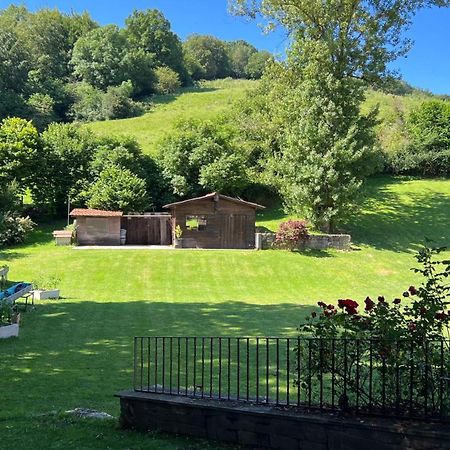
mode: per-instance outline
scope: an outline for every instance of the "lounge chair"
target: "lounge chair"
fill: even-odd
[[[23,297],[25,300],[25,311],[28,305],[28,298],[32,297],[31,300],[33,305],[33,297],[31,294],[33,287],[31,283],[20,282],[13,285],[4,291],[0,293],[0,302],[5,303],[8,305],[14,305],[18,299]]]

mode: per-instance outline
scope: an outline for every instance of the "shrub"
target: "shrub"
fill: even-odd
[[[173,70],[168,67],[163,66],[156,69],[155,72],[157,81],[156,84],[155,89],[158,94],[169,94],[173,93],[180,88],[181,84],[178,74]]]
[[[75,100],[69,111],[69,115],[73,120],[80,121],[94,121],[102,119],[102,102],[103,92],[100,90],[86,83],[78,83],[70,86],[70,89]]]
[[[72,89],[75,101],[71,108],[70,116],[75,120],[82,121],[91,121],[116,119],[132,117],[142,114],[144,109],[141,103],[135,101],[131,98],[133,91],[133,85],[129,80],[118,86],[111,86],[104,92],[85,83],[79,83],[73,86]]]
[[[142,106],[139,102],[134,101],[131,97],[133,90],[133,86],[130,81],[126,81],[119,86],[114,86],[108,87],[107,91],[102,95],[101,104],[101,118],[104,120],[118,119],[132,117],[140,115],[144,110]]]
[[[7,213],[0,213],[0,247],[3,247],[24,242],[28,234],[34,229],[35,225],[29,217],[21,217],[14,213],[5,212]]]
[[[276,234],[275,243],[275,247],[287,249],[291,251],[298,249],[304,241],[308,238],[309,234],[307,228],[306,222],[302,220],[290,220],[281,223],[278,230]]]
[[[394,173],[408,173],[432,176],[444,176],[450,174],[450,104],[448,101],[434,100],[423,102],[423,103],[412,111],[408,119],[408,130],[410,137],[410,142],[397,152],[390,156],[390,166]]]
[[[450,275],[450,260],[435,260],[435,256],[444,251],[446,248],[431,248],[425,247],[417,253],[416,258],[423,267],[412,270],[418,273],[422,274],[425,280],[419,288],[411,286],[398,297],[389,302],[383,295],[374,300],[367,296],[362,305],[353,299],[339,299],[337,306],[321,302],[317,303],[322,310],[320,314],[313,312],[311,317],[308,317],[306,323],[300,326],[300,330],[311,334],[317,338],[337,338],[341,337],[356,338],[372,338],[386,341],[401,340],[412,340],[417,343],[421,343],[427,340],[443,338],[444,331],[448,330],[450,323],[450,285],[446,284],[446,280]]]

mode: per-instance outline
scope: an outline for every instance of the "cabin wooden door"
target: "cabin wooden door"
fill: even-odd
[[[231,214],[224,217],[223,225],[224,224],[222,236],[222,248],[226,248],[237,249],[241,248],[243,249],[248,248],[247,241],[247,226],[248,216],[239,214]]]

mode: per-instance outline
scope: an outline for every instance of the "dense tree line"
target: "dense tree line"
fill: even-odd
[[[134,11],[126,20],[124,29],[114,25],[99,26],[86,12],[82,14],[63,14],[57,10],[42,9],[34,13],[21,6],[12,6],[0,11],[0,118],[15,116],[31,119],[40,130],[53,121],[94,120],[129,117],[140,113],[143,109],[140,99],[155,93],[169,93],[181,86],[203,78],[210,79],[229,76],[259,78],[267,61],[271,56],[266,52],[258,52],[256,48],[243,41],[227,43],[210,36],[192,36],[184,44],[172,30],[169,22],[159,10]]]
[[[74,205],[138,212],[160,207],[161,203],[171,198],[167,194],[161,170],[152,158],[142,154],[141,149],[135,141],[129,138],[99,137],[74,124],[63,124],[53,123],[40,134],[30,121],[17,118],[9,118],[2,121],[0,125],[0,159],[5,162],[0,175],[0,186],[17,185],[21,196],[26,192],[31,193],[35,208],[42,209],[51,214],[61,215],[65,210],[69,197]]]
[[[19,197],[29,192],[33,200],[34,208],[59,217],[65,213],[69,198],[73,206],[118,210],[126,212],[141,212],[160,209],[162,205],[174,199],[197,195],[216,190],[231,195],[240,195],[252,185],[251,162],[247,153],[239,144],[237,130],[229,120],[221,119],[206,122],[188,121],[179,124],[178,130],[161,141],[159,154],[154,158],[143,154],[135,139],[124,137],[105,137],[97,136],[76,124],[50,124],[46,130],[39,132],[30,121],[18,118],[7,118],[0,123],[0,158],[4,163],[0,176],[0,186],[5,187],[15,184]]]

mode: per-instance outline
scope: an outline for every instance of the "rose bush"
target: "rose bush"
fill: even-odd
[[[450,275],[450,260],[436,260],[436,256],[445,249],[424,247],[415,257],[422,267],[412,270],[425,276],[421,287],[410,286],[398,297],[388,301],[383,295],[375,299],[368,297],[359,302],[352,299],[339,299],[336,306],[319,300],[320,311],[313,311],[300,328],[299,344],[295,350],[298,363],[296,383],[308,399],[317,391],[317,380],[332,380],[332,405],[335,395],[342,410],[352,406],[384,409],[387,405],[398,413],[416,411],[420,413],[434,411],[440,415],[450,412],[450,390],[445,389],[444,381],[450,379],[449,333],[450,325],[450,286],[448,282]]]
[[[307,239],[309,235],[306,222],[302,220],[288,220],[280,224],[278,230],[276,234],[275,242],[275,246],[279,248],[287,249],[291,251],[295,250],[300,248],[301,243]]]
[[[364,301],[359,303],[352,299],[338,299],[337,306],[320,301],[318,305],[322,310],[318,313],[314,311],[299,328],[301,332],[317,338],[338,338],[342,337],[359,339],[370,338],[388,340],[399,340],[406,339],[418,342],[449,337],[450,313],[449,309],[450,301],[450,285],[445,282],[450,276],[450,260],[435,261],[434,257],[443,251],[443,248],[431,248],[425,247],[417,254],[416,259],[422,264],[421,268],[412,270],[423,275],[425,279],[424,283],[418,288],[411,286],[402,293],[403,301],[399,296],[388,302],[384,296],[380,296],[375,300],[367,296]]]

